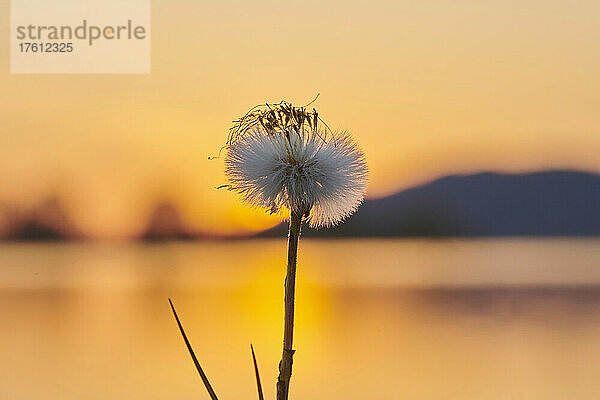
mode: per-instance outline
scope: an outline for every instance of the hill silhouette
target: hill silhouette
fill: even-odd
[[[143,241],[157,242],[159,241],[190,240],[196,237],[191,228],[185,223],[176,207],[169,203],[164,202],[158,205],[153,212],[148,223],[147,227],[141,237]]]
[[[503,174],[486,172],[472,175],[448,176],[385,198],[365,201],[358,211],[344,223],[333,228],[316,230],[304,227],[302,235],[312,237],[344,237],[351,236],[374,237],[421,236],[431,237],[510,236],[600,236],[600,175],[574,171],[546,171],[526,174]],[[259,234],[260,237],[278,237],[287,235],[287,224],[283,223]]]
[[[5,206],[3,208],[3,228],[0,232],[3,240],[14,241],[63,241],[77,239],[81,239],[82,235],[69,217],[62,204],[57,198],[51,198],[42,202],[32,209],[24,211]]]

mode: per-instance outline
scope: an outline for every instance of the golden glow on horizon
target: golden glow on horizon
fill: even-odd
[[[238,195],[214,188],[224,182],[222,160],[206,160],[223,146],[231,120],[257,103],[283,99],[303,103],[322,93],[316,105],[324,119],[334,128],[350,130],[366,152],[371,172],[370,197],[379,197],[442,175],[486,170],[519,171],[552,168],[571,168],[600,171],[600,115],[597,111],[600,89],[600,29],[596,20],[600,7],[594,0],[567,6],[560,2],[472,2],[401,3],[389,1],[338,3],[305,2],[298,4],[232,1],[210,4],[179,0],[153,3],[151,75],[9,75],[7,47],[2,52],[0,115],[0,202],[31,206],[50,197],[60,197],[73,219],[89,236],[126,237],[142,231],[155,204],[167,201],[178,207],[185,219],[202,231],[229,233],[265,228],[277,222],[279,218],[242,206]],[[0,30],[8,34],[8,19],[2,20]],[[1,7],[8,11],[9,0],[0,0]]]

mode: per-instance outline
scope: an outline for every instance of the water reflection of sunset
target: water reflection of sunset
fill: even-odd
[[[600,388],[597,380],[599,339],[600,306],[600,252],[597,240],[530,240],[351,240],[304,240],[298,267],[297,319],[293,385],[293,398],[396,399],[405,396],[418,400],[440,399],[452,393],[458,398],[494,400],[527,397],[557,400],[574,396],[582,399]],[[256,398],[249,344],[253,343],[260,365],[266,397],[273,399],[277,364],[281,355],[282,293],[285,259],[282,239],[145,245],[123,244],[0,244],[0,319],[7,322],[0,332],[0,394],[5,398],[35,398],[77,400],[87,396],[153,400],[169,398],[190,399],[205,396],[169,309],[167,298],[172,298],[196,352],[219,395],[229,399]]]

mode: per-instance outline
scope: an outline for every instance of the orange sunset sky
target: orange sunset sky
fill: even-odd
[[[13,75],[9,74],[9,0],[0,0],[0,203],[30,208],[47,198],[59,197],[73,221],[87,234],[94,237],[127,237],[141,231],[157,202],[171,201],[198,230],[227,233],[266,228],[278,219],[244,207],[234,193],[214,188],[225,182],[222,160],[207,161],[224,144],[231,121],[256,104],[284,99],[303,105],[320,92],[316,107],[331,127],[351,131],[366,153],[371,173],[369,198],[381,197],[442,175],[490,170],[515,172],[553,168],[570,168],[600,172],[600,2],[596,1],[339,1],[225,1],[213,2],[180,0],[152,1],[152,74],[144,75]]]

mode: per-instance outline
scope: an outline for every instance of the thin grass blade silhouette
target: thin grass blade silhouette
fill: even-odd
[[[264,397],[260,378],[259,371],[255,355],[252,344],[251,345],[251,349],[254,367],[256,379],[258,394],[259,400],[264,400]]]
[[[176,320],[181,333],[191,357],[200,376],[212,400],[219,400],[213,389],[207,377],[201,367],[199,362],[185,333],[183,327],[175,310],[175,308],[171,299],[168,299],[173,313]]]

